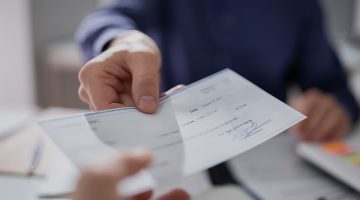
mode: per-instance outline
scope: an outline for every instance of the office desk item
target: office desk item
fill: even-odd
[[[306,143],[300,143],[297,147],[297,153],[303,158],[346,184],[355,189],[360,193],[360,131],[356,130],[353,134],[350,134],[347,138],[335,141],[328,142],[320,144]]]
[[[331,200],[356,200],[360,199],[360,195],[355,191],[309,164],[297,156],[296,150],[296,146],[299,141],[290,133],[284,133],[277,136],[271,140],[235,158],[230,161],[230,167],[239,181],[260,199],[269,200],[318,200],[322,199]]]
[[[35,116],[35,109],[28,108],[24,108],[6,107],[0,106],[0,139],[3,139],[10,135],[15,133],[19,129],[26,125],[26,123],[30,121],[31,117]]]
[[[248,150],[266,141],[305,118],[305,116],[273,97],[228,68],[192,84],[173,94],[162,99],[158,111],[152,115],[142,113],[134,108],[116,109],[77,115],[43,121],[40,124],[53,140],[79,168],[86,163],[121,150],[126,150],[135,146],[142,146],[151,150],[154,155],[154,160],[149,170],[159,186],[169,185],[195,174]]]
[[[43,153],[44,147],[44,141],[40,138],[39,138],[36,143],[32,152],[31,157],[29,160],[29,166],[27,175],[30,176],[34,175],[35,173],[35,171],[39,165]]]

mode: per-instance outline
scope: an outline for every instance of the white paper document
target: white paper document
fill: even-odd
[[[139,146],[152,150],[154,159],[149,171],[158,185],[168,185],[180,180],[185,177],[195,174],[244,152],[266,141],[304,119],[305,116],[273,97],[228,68],[213,75],[192,84],[169,96],[162,98],[157,112],[151,115],[142,113],[134,108],[116,109],[72,116],[63,118],[44,121],[40,123],[44,129],[72,161],[78,166],[89,160],[93,160],[105,155]]]

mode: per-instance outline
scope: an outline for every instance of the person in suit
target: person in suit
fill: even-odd
[[[344,136],[358,119],[359,108],[348,86],[346,74],[326,37],[323,26],[321,10],[318,1],[310,0],[224,0],[220,1],[212,0],[109,0],[105,6],[86,17],[78,29],[76,39],[88,61],[82,68],[79,74],[80,84],[79,97],[94,110],[98,110],[130,106],[136,106],[141,112],[154,113],[158,106],[160,88],[167,89],[174,85],[190,83],[220,70],[225,67],[229,67],[280,100],[286,101],[288,86],[295,85],[301,89],[301,95],[296,99],[294,107],[308,117],[308,118],[291,129],[301,140],[322,141]],[[224,175],[212,177],[228,177],[224,169],[218,172]],[[213,180],[218,183],[227,183],[230,178],[226,180]]]

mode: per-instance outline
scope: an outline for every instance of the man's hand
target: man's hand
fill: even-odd
[[[151,198],[153,192],[149,191],[131,198],[126,198],[117,193],[117,189],[116,189],[119,182],[125,178],[134,174],[138,172],[142,169],[149,165],[151,158],[149,153],[144,152],[146,153],[133,155],[129,154],[125,154],[109,163],[106,167],[90,168],[84,171],[81,176],[78,183],[77,188],[73,196],[73,200],[147,200]],[[162,196],[159,200],[189,200],[190,198],[188,194],[182,190],[176,189]]]
[[[159,97],[160,77],[161,54],[158,48],[151,38],[137,31],[126,31],[121,34],[111,42],[108,49],[98,56],[88,62],[81,70],[79,74],[80,85],[79,90],[79,95],[82,101],[86,102],[92,110],[99,110],[116,108],[128,106],[135,106],[141,111],[148,113],[152,113],[156,111],[158,104]]]
[[[351,121],[349,116],[336,99],[332,96],[324,93],[316,89],[312,89],[305,92],[301,98],[298,99],[294,108],[306,115],[308,118],[298,124],[291,129],[297,134],[300,139],[314,141],[319,141],[330,140],[347,134],[350,129]]]

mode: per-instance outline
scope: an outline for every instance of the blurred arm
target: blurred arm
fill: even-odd
[[[161,6],[159,0],[112,0],[102,8],[94,12],[85,18],[78,29],[76,36],[77,43],[79,44],[87,59],[93,58],[101,53],[109,42],[121,33],[121,32],[129,30],[137,30],[144,31],[150,27],[155,26],[159,23],[159,18]]]
[[[299,42],[300,48],[300,54],[297,71],[298,81],[300,83],[300,87],[305,91],[311,88],[317,88],[326,93],[333,95],[349,115],[353,123],[358,119],[359,113],[359,109],[356,101],[348,86],[346,74],[329,44],[329,43],[324,32],[320,8],[317,1],[307,1],[308,15],[303,24],[301,39]]]

